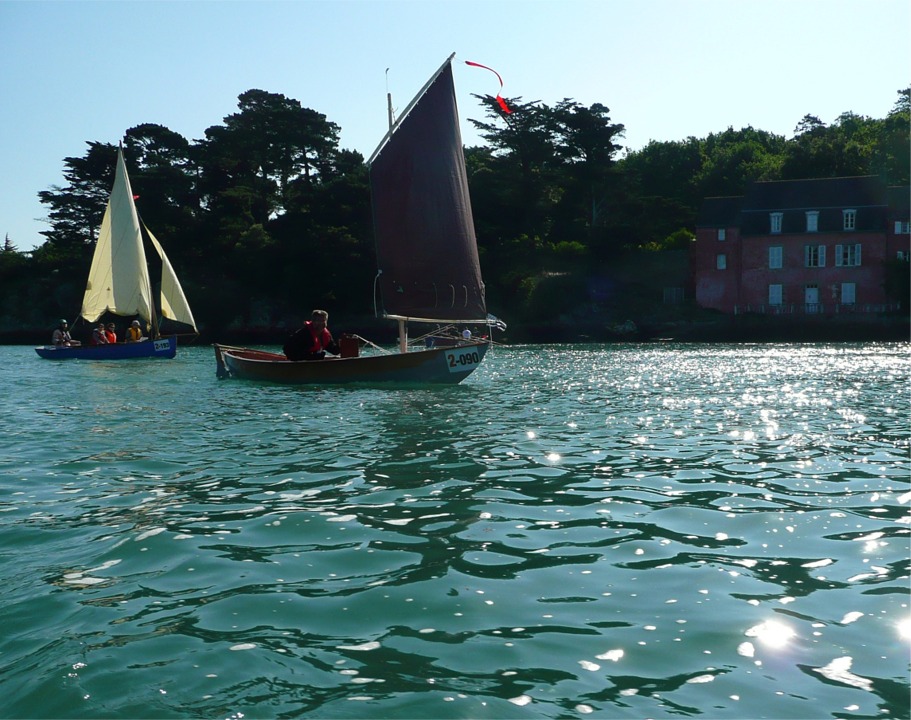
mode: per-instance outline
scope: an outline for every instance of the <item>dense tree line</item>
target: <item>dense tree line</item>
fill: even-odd
[[[505,116],[493,97],[477,95],[486,118],[472,121],[487,144],[466,149],[470,188],[489,305],[499,315],[520,322],[610,300],[610,294],[592,293],[592,279],[614,277],[619,264],[644,254],[670,259],[692,239],[698,207],[705,196],[740,195],[751,181],[878,174],[890,185],[908,185],[911,88],[904,90],[887,118],[875,119],[846,112],[829,126],[810,114],[801,119],[790,139],[750,127],[680,141],[652,142],[640,150],[623,153],[624,126],[611,120],[608,107],[597,103],[586,107],[567,98],[553,106],[511,97],[512,114]],[[144,123],[125,132],[124,149],[140,215],[165,245],[202,327],[210,337],[294,323],[313,306],[324,306],[341,318],[372,315],[374,258],[367,172],[363,155],[339,147],[339,127],[324,115],[282,95],[251,89],[238,97],[238,111],[205,131],[203,139],[192,142],[163,126]],[[29,253],[20,252],[7,235],[0,257],[0,336],[46,329],[58,317],[72,317],[81,304],[84,280],[113,178],[115,146],[91,140],[84,156],[63,158],[65,185],[38,193],[50,220],[45,243]]]

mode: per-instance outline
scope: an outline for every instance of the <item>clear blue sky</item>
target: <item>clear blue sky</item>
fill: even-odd
[[[495,68],[504,79],[503,95],[554,104],[567,97],[587,106],[597,102],[609,107],[611,120],[626,126],[625,146],[636,150],[652,140],[669,141],[749,126],[790,137],[802,116],[812,113],[828,124],[847,111],[881,119],[894,107],[899,90],[911,84],[911,3],[907,0],[438,0],[82,1],[0,0],[0,241],[6,234],[21,251],[42,243],[46,212],[36,193],[63,183],[63,157],[84,155],[87,141],[117,143],[128,128],[147,122],[161,124],[193,141],[237,109],[237,95],[253,88],[286,95],[323,114],[341,127],[341,146],[369,155],[385,131],[387,83],[399,111],[450,53]],[[457,63],[455,73],[465,144],[481,143],[466,120],[485,117],[472,94],[496,94],[499,88],[493,74]]]

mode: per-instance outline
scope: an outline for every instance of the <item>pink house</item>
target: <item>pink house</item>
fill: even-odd
[[[697,304],[731,314],[749,313],[823,315],[828,316],[844,313],[878,313],[898,308],[898,300],[887,293],[886,278],[890,261],[908,262],[911,252],[909,187],[887,188],[877,176],[854,177],[753,183],[743,197],[707,198],[702,205],[690,257]]]

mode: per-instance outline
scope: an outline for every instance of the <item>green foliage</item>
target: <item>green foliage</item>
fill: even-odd
[[[652,241],[644,244],[641,249],[648,252],[659,252],[673,250],[684,250],[688,248],[691,242],[695,240],[695,234],[687,228],[682,228],[665,237],[662,241]]]
[[[893,258],[885,261],[886,268],[885,281],[885,289],[887,297],[893,302],[898,303],[902,311],[907,313],[909,309],[909,300],[911,300],[911,264],[906,260]]]
[[[586,303],[585,285],[584,278],[568,272],[564,273],[544,272],[525,278],[520,284],[519,304],[512,309],[517,319],[533,322],[537,320],[551,320],[559,315],[569,313],[580,304]]]

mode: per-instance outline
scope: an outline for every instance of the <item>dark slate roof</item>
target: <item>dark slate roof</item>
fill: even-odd
[[[852,209],[856,211],[856,232],[876,232],[885,230],[887,220],[888,194],[885,185],[878,176],[859,176],[853,177],[763,182],[755,182],[748,188],[741,211],[740,227],[742,236],[769,234],[770,230],[770,213],[782,212],[782,234],[806,233],[806,211],[818,211],[818,232],[841,232],[843,228],[842,210]]]
[[[892,186],[887,189],[889,208],[893,216],[900,218],[907,218],[911,217],[911,189],[907,186]]]
[[[721,228],[734,227],[739,224],[740,208],[743,197],[739,196],[729,197],[712,197],[704,199],[697,218],[696,227],[714,227]]]
[[[771,212],[791,210],[822,210],[826,208],[851,208],[887,206],[886,186],[878,176],[858,176],[852,177],[763,182],[755,182],[748,188],[743,205],[743,212]]]

